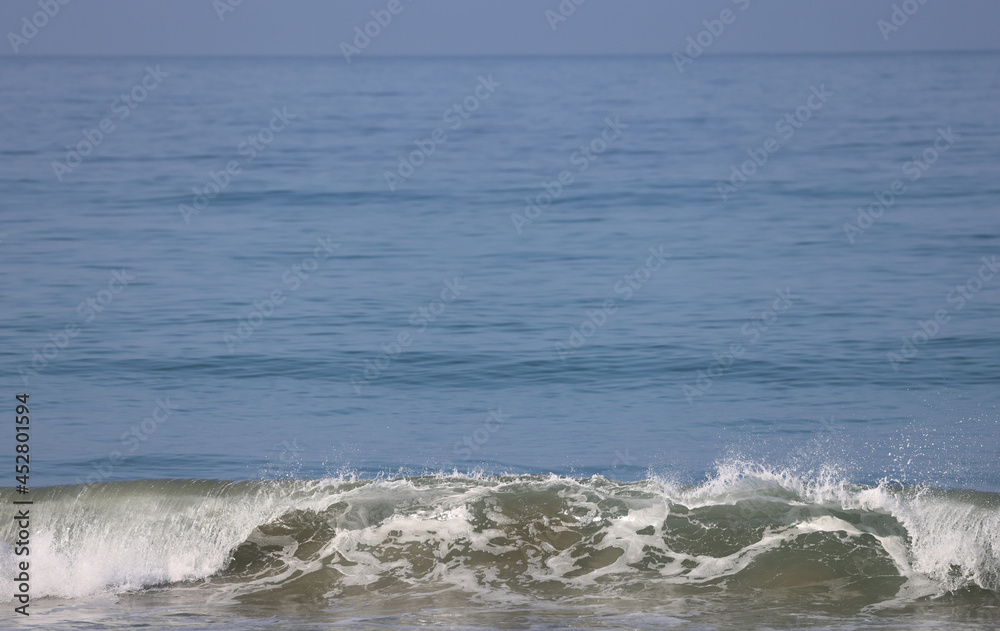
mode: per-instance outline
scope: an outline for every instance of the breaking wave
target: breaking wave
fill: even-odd
[[[599,477],[430,475],[406,478],[251,481],[156,480],[53,487],[32,490],[30,554],[32,596],[70,598],[166,586],[215,590],[217,597],[265,602],[269,599],[320,601],[367,593],[428,595],[450,592],[490,601],[600,597],[637,598],[674,589],[742,593],[761,589],[826,591],[872,603],[968,590],[1000,591],[1000,496],[990,493],[889,485],[861,486],[841,481],[832,470],[810,478],[745,462],[729,462],[701,485],[683,486],[654,476],[638,482],[620,482]],[[13,600],[16,532],[9,520],[3,530],[0,554],[5,568],[0,599]],[[3,502],[11,504],[13,489],[2,490]]]

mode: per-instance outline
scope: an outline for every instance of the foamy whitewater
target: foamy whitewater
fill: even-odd
[[[581,609],[651,611],[674,599],[698,599],[706,608],[757,607],[806,598],[823,607],[876,614],[949,595],[994,612],[1000,583],[1000,495],[881,484],[870,488],[846,483],[831,469],[809,479],[743,461],[725,462],[703,485],[682,487],[658,476],[634,482],[549,476],[474,476],[444,473],[408,478],[253,481],[160,480],[51,487],[34,492],[32,558],[34,596],[85,602],[102,595],[121,608],[135,598],[195,600],[220,606],[300,604],[304,609],[365,609],[372,602],[410,602],[426,598],[455,607],[509,609],[569,603]],[[13,600],[13,581],[5,575],[2,585],[4,602]],[[3,543],[3,566],[13,567],[13,546]],[[7,524],[2,538],[12,542],[15,532]]]

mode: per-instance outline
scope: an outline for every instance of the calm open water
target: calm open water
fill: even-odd
[[[671,58],[282,59],[5,59],[0,62],[0,306],[0,396],[31,395],[32,624],[44,628],[452,628],[993,628],[1000,620],[1000,412],[1000,212],[1000,54],[702,57],[680,74]],[[3,625],[14,624],[14,525],[1,531]],[[11,466],[2,505],[16,495]],[[2,454],[13,465],[13,439]]]

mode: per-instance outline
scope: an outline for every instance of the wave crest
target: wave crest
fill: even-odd
[[[44,488],[33,491],[31,559],[33,593],[37,596],[75,597],[104,592],[119,593],[159,585],[214,589],[224,598],[320,600],[373,592],[416,594],[462,593],[485,599],[633,597],[673,590],[743,591],[764,589],[809,590],[834,593],[866,604],[966,589],[1000,590],[1000,497],[989,493],[849,484],[828,469],[808,477],[750,462],[729,461],[702,485],[683,486],[655,476],[639,482],[617,482],[600,477],[436,475],[394,479],[336,479],[250,482],[192,481],[141,481]],[[14,565],[12,526],[7,525],[0,553],[6,568]],[[0,599],[13,600],[14,583],[6,575],[0,586]]]

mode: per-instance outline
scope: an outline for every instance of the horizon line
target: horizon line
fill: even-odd
[[[178,58],[201,59],[205,58],[234,59],[340,59],[344,56],[338,53],[200,53],[196,54],[176,53],[30,53],[20,54],[0,53],[0,59],[126,58]],[[457,53],[438,53],[370,54],[356,57],[357,60],[374,59],[387,60],[410,59],[500,58],[660,58],[671,59],[676,52],[657,53],[479,53],[475,54]],[[766,56],[837,56],[882,55],[953,54],[1000,54],[1000,48],[983,49],[888,50],[806,51],[705,52],[701,57]]]

